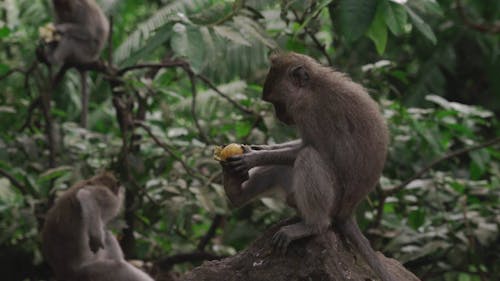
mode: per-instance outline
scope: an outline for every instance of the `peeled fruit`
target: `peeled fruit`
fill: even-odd
[[[60,40],[60,36],[57,32],[55,27],[53,23],[49,23],[44,26],[40,27],[39,28],[39,35],[42,40],[46,43],[50,43],[55,41],[59,41]]]
[[[226,161],[226,159],[232,156],[237,155],[243,154],[244,152],[243,146],[241,144],[231,143],[231,144],[224,146],[226,147],[216,146],[214,149],[214,159],[218,161]]]

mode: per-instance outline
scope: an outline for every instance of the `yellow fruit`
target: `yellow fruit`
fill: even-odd
[[[234,143],[232,143],[224,147],[218,146],[214,148],[214,159],[218,161],[224,161],[228,158],[235,155],[239,155],[244,153],[244,150],[242,145]]]
[[[39,28],[39,35],[42,40],[46,43],[48,43],[61,40],[60,39],[60,35],[57,32],[55,27],[53,23],[49,23],[44,26],[40,27]]]

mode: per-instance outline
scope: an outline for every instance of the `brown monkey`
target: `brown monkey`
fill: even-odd
[[[87,86],[87,77],[86,72],[82,68],[86,65],[96,62],[105,45],[109,30],[109,24],[107,18],[94,0],[52,0],[55,17],[55,33],[59,39],[56,43],[46,46],[45,56],[47,61],[52,65],[63,64],[54,81],[54,85],[58,83],[68,68],[75,67],[79,70],[81,76],[82,94],[82,110],[81,123],[82,127],[87,127],[87,116],[89,97]]]
[[[230,200],[236,205],[240,205],[275,186],[283,188],[287,194],[287,201],[298,210],[301,219],[299,223],[282,227],[273,238],[273,243],[278,250],[285,252],[290,242],[305,237],[326,232],[333,221],[337,227],[359,250],[367,262],[383,281],[395,281],[381,262],[360,230],[354,217],[355,208],[376,185],[382,172],[387,152],[388,138],[388,131],[377,105],[362,87],[343,74],[321,65],[310,57],[294,53],[271,55],[271,67],[264,84],[263,99],[273,104],[277,118],[288,125],[296,125],[302,140],[271,147],[256,147],[251,151],[241,155],[231,157],[225,165],[225,189]]]
[[[137,281],[153,281],[149,276],[125,261],[120,247],[117,240],[110,231],[106,229],[107,223],[117,215],[123,202],[123,189],[113,175],[109,173],[104,173],[75,184],[58,198],[47,214],[42,233],[42,247],[45,258],[54,271],[57,280],[100,281],[116,280]]]

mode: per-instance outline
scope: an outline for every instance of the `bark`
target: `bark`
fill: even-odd
[[[379,280],[352,245],[338,233],[333,230],[321,235],[296,241],[289,246],[287,254],[283,255],[273,252],[271,241],[273,234],[283,225],[291,223],[289,221],[274,226],[266,232],[246,249],[235,255],[218,261],[208,261],[184,275],[180,280],[185,281],[265,281],[269,280],[278,281],[375,281]],[[397,261],[386,257],[380,253],[377,253],[388,270],[392,273],[396,280],[407,281],[420,281],[417,277],[407,270]]]

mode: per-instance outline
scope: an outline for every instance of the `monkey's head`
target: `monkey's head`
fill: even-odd
[[[293,125],[298,120],[294,120],[294,112],[297,107],[302,105],[302,98],[310,92],[312,69],[311,64],[316,62],[309,57],[295,53],[275,53],[270,56],[271,67],[264,83],[262,99],[273,104],[277,118],[286,124]]]
[[[90,190],[94,196],[100,207],[103,219],[106,221],[116,216],[121,209],[124,196],[124,190],[114,175],[108,172],[104,172],[90,179],[87,184],[86,188]]]

